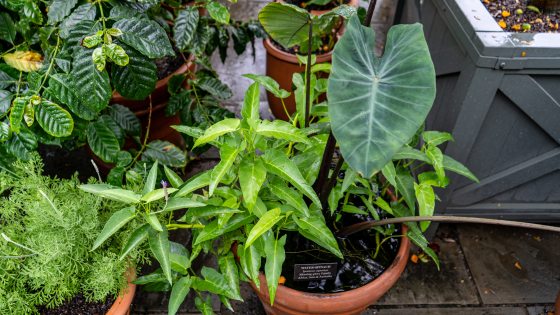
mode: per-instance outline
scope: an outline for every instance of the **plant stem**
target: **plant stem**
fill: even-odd
[[[60,38],[61,37],[57,36],[57,41],[53,55],[51,56],[51,60],[48,68],[43,79],[39,88],[37,91],[37,95],[40,92],[47,80],[54,64],[55,58],[57,56],[59,49],[60,42]]]
[[[340,154],[339,159],[331,176],[329,180],[323,188],[322,186],[320,197],[321,204],[323,205],[323,209],[327,207],[327,202],[329,194],[330,196],[330,192],[334,187],[335,185],[342,166],[344,162],[344,159]]]
[[[322,160],[320,167],[318,176],[313,186],[314,189],[317,194],[321,194],[321,190],[328,176],[330,164],[332,160],[334,151],[336,146],[336,140],[333,135],[331,130],[328,138],[323,155]]]
[[[560,232],[560,227],[514,221],[506,220],[471,217],[437,215],[435,216],[418,216],[394,218],[387,219],[376,221],[363,222],[355,224],[342,228],[336,235],[340,237],[346,237],[355,233],[369,229],[376,226],[380,226],[390,224],[394,224],[412,222],[421,222],[426,221],[437,222],[460,223],[490,224],[494,225],[536,229],[555,232]]]
[[[169,230],[180,229],[200,229],[205,227],[204,225],[200,224],[167,224],[166,226]]]
[[[311,85],[310,79],[311,75],[312,44],[313,28],[313,20],[311,19],[309,24],[308,43],[307,60],[305,73],[306,75],[306,103],[305,108],[304,125],[303,127],[305,128],[309,126],[309,115],[311,108],[311,97],[310,93]]]
[[[370,26],[373,15],[374,10],[377,2],[377,0],[371,0],[369,4],[365,20],[364,21],[364,26]]]
[[[148,124],[146,130],[146,134],[145,134],[142,146],[132,161],[125,170],[125,171],[131,168],[138,159],[140,156],[144,151],[147,145],[147,143],[149,136],[151,126],[152,110],[152,99],[150,94],[149,99]]]

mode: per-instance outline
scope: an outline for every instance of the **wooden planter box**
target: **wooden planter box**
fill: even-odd
[[[428,129],[451,131],[456,139],[445,148],[445,153],[464,163],[480,178],[481,182],[477,185],[455,175],[451,188],[439,193],[441,201],[437,208],[439,212],[454,215],[468,215],[532,221],[560,222],[560,34],[546,33],[509,33],[502,30],[479,0],[424,0],[421,17],[437,74],[437,98],[427,123]]]

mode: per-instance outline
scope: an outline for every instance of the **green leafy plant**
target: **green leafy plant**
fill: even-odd
[[[26,314],[37,313],[37,307],[55,308],[79,294],[84,295],[88,301],[104,301],[108,297],[115,297],[126,285],[125,271],[137,261],[144,261],[142,248],[131,251],[126,261],[119,261],[118,256],[122,239],[116,237],[96,251],[90,251],[92,244],[100,232],[107,215],[114,210],[113,203],[104,202],[99,198],[78,189],[79,181],[75,178],[66,180],[50,178],[42,175],[42,163],[37,155],[33,154],[28,162],[15,162],[9,171],[0,171],[0,314]]]
[[[0,3],[0,58],[5,62],[0,64],[0,153],[5,158],[4,167],[16,158],[26,160],[40,143],[71,146],[87,143],[95,154],[104,161],[129,169],[139,159],[124,151],[125,138],[129,138],[136,145],[132,154],[141,153],[157,147],[173,148],[169,150],[159,150],[160,162],[175,161],[168,166],[183,166],[186,161],[170,143],[144,143],[139,137],[141,132],[139,121],[127,107],[110,104],[113,91],[131,100],[146,100],[155,87],[158,78],[156,62],[163,58],[183,58],[186,62],[189,54],[196,56],[199,63],[209,66],[208,57],[219,47],[223,59],[229,40],[233,39],[236,52],[240,53],[262,33],[255,23],[231,21],[226,7],[213,0],[187,6],[186,1],[118,1],[98,0],[89,2],[53,0],[49,1],[28,0],[20,1],[5,0]],[[215,97],[211,106],[218,106],[220,101],[232,95],[230,89],[219,81],[213,71],[208,71],[204,78],[192,80],[202,86],[208,86],[206,91]],[[190,97],[184,93],[174,99],[167,114],[188,110],[188,101],[180,99]],[[208,16],[199,16],[199,9],[208,9]],[[142,154],[142,158],[150,160],[153,154]]]

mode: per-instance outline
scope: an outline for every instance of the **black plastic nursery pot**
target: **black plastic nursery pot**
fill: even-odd
[[[422,9],[422,18],[426,37],[435,66],[437,78],[437,97],[427,122],[427,129],[453,132],[455,141],[447,145],[444,153],[463,163],[481,179],[479,185],[457,176],[451,179],[452,185],[445,190],[438,192],[441,202],[437,208],[440,212],[451,215],[468,215],[530,221],[560,222],[560,88],[560,33],[513,33],[503,31],[480,1],[440,0],[425,0]]]

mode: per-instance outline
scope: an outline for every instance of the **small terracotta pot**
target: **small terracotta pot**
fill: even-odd
[[[136,278],[134,269],[129,269],[128,273],[127,271],[128,286],[117,298],[111,307],[105,315],[126,315],[130,314],[130,307],[132,303],[136,289],[136,285],[132,282]]]
[[[305,72],[305,67],[299,64],[296,55],[285,52],[273,45],[271,41],[267,38],[263,42],[265,48],[267,53],[266,58],[266,75],[271,77],[277,81],[282,89],[292,92],[292,77],[294,73]],[[283,101],[267,91],[267,96],[270,109],[276,118],[284,120],[288,120],[289,118],[284,109],[282,102]],[[288,113],[291,115],[296,111],[296,107],[294,95],[293,94],[284,100],[284,104]],[[317,56],[317,63],[331,62],[332,56],[332,52],[328,52],[328,53]]]
[[[260,283],[260,290],[252,283],[250,284],[259,297],[268,315],[293,315],[316,314],[342,315],[359,314],[379,299],[397,282],[404,270],[408,261],[410,246],[409,238],[403,237],[397,254],[392,264],[377,278],[371,282],[359,288],[339,293],[320,294],[304,292],[295,290],[282,285],[278,286],[273,307],[270,304],[270,300],[265,276],[261,273],[259,277]],[[403,224],[403,235],[407,229]]]

